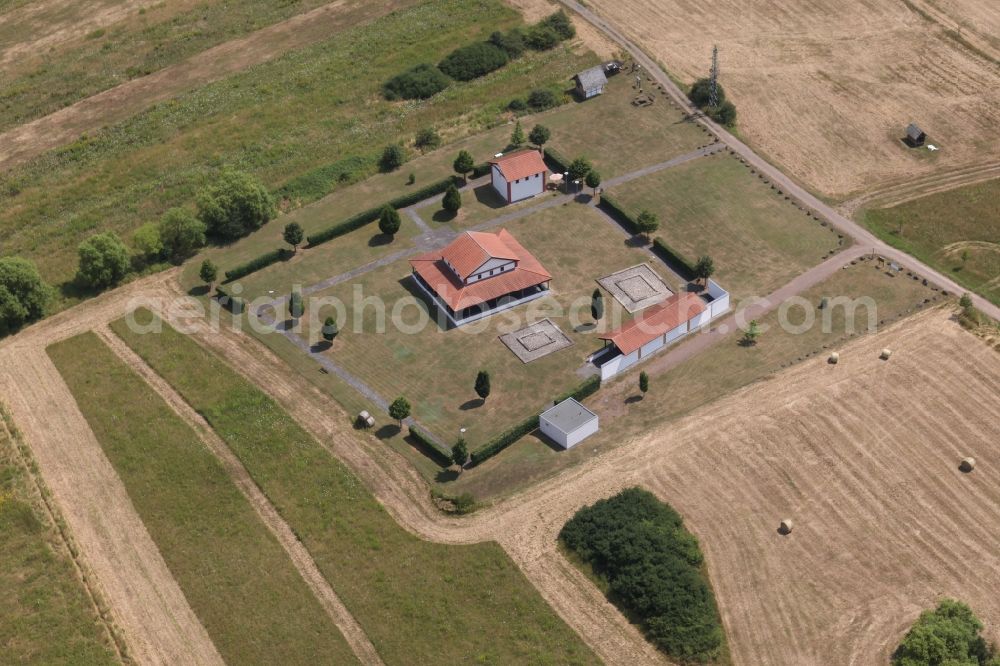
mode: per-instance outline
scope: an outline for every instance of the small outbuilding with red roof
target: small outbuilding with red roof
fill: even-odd
[[[435,303],[453,325],[457,326],[477,320],[543,296],[548,292],[551,276],[534,256],[529,252],[505,229],[495,233],[469,231],[463,233],[443,249],[416,256],[410,262],[415,282]]]
[[[500,156],[490,161],[492,184],[494,188],[507,203],[512,203],[533,197],[544,192],[547,180],[547,168],[540,152],[532,149],[528,149]]]

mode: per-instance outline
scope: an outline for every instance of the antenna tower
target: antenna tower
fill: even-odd
[[[711,71],[710,74],[710,97],[709,102],[711,107],[716,108],[719,106],[718,82],[719,67],[718,69],[718,46],[713,46]]]

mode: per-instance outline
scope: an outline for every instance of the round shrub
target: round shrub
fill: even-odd
[[[704,108],[710,104],[710,98],[711,84],[710,80],[706,78],[702,78],[695,82],[688,94],[689,99],[699,108]],[[721,84],[718,84],[718,93],[720,106],[726,101],[725,93]]]
[[[203,222],[209,233],[221,239],[228,240],[238,238],[258,229],[275,216],[276,208],[272,197],[261,182],[249,174],[233,171],[225,171],[216,183],[200,192],[197,200],[198,218]]]
[[[558,33],[551,27],[542,23],[531,28],[528,32],[525,39],[527,45],[534,50],[543,51],[552,49],[560,43],[561,39]]]
[[[440,70],[452,78],[461,81],[468,81],[480,77],[504,66],[510,59],[505,51],[491,43],[485,42],[480,42],[457,49],[448,55],[439,65]]]
[[[542,111],[554,107],[559,104],[556,96],[551,90],[543,89],[535,89],[529,95],[527,101],[528,106],[535,111]]]
[[[382,87],[385,98],[391,101],[403,99],[426,99],[443,90],[449,85],[449,78],[435,66],[428,64],[420,64],[388,80]]]
[[[95,288],[105,288],[116,284],[128,273],[129,263],[129,257],[127,248],[118,236],[111,231],[93,236],[79,245],[79,262],[78,279],[85,285]]]
[[[0,333],[15,330],[24,324],[42,317],[51,294],[51,288],[42,281],[35,265],[29,260],[18,257],[0,257]]]

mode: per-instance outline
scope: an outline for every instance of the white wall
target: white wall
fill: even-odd
[[[511,203],[541,194],[544,190],[546,173],[543,172],[511,183]]]
[[[711,313],[711,319],[714,319],[730,309],[730,294],[710,278],[707,282],[707,292],[713,299],[709,306]]]
[[[644,357],[655,352],[660,348],[664,346],[664,340],[663,336],[661,336],[647,343],[640,348],[640,357]]]
[[[493,165],[491,170],[492,172],[492,176],[491,181],[493,186],[503,199],[505,202],[507,199],[507,182],[496,165]]]
[[[497,259],[495,258],[488,261],[478,268],[466,281],[468,283],[476,282],[480,280],[498,275],[504,272],[508,272],[516,267],[514,262],[504,259]],[[492,276],[490,270],[494,271]]]

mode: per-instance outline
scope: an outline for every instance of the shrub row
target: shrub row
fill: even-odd
[[[509,60],[508,53],[501,48],[489,42],[478,42],[453,50],[437,67],[446,75],[458,81],[468,81],[481,77],[506,65]]]
[[[279,248],[251,260],[232,269],[225,271],[226,282],[230,282],[255,272],[280,261],[287,259],[292,255],[291,251],[284,248]]]
[[[409,436],[423,446],[432,454],[438,464],[446,467],[452,464],[451,459],[447,451],[442,450],[439,444],[432,439],[428,434],[419,428],[414,426],[409,426],[408,429]]]
[[[457,184],[461,181],[455,177],[450,177],[391,200],[385,204],[361,212],[320,232],[307,236],[308,247],[313,247],[360,228],[378,219],[382,209],[387,205],[397,209],[408,207],[423,200],[444,193],[451,184]]]
[[[722,655],[725,639],[713,593],[704,573],[703,558],[697,539],[685,529],[680,515],[649,492],[638,488],[630,488],[581,510],[561,529],[559,539],[606,580],[610,589],[609,598],[642,626],[648,638],[674,660],[683,663],[712,661]]]
[[[543,151],[544,157],[549,166],[554,167],[552,171],[559,173],[564,173],[569,171],[570,160],[553,148],[549,147],[544,147]]]
[[[281,198],[308,203],[319,199],[325,196],[332,190],[334,185],[348,183],[366,172],[371,167],[371,160],[367,158],[358,156],[351,156],[316,168],[298,176],[289,181],[276,191],[276,195]]]
[[[558,397],[554,401],[554,405],[570,398],[581,401],[597,392],[601,386],[601,377],[596,375],[587,379],[576,388]]]
[[[653,241],[654,250],[686,280],[692,280],[695,276],[695,272],[694,265],[685,257],[680,253],[671,247],[661,237],[656,237]]]
[[[538,415],[533,415],[520,423],[496,436],[479,449],[473,452],[470,457],[470,466],[475,466],[494,456],[521,438],[539,427],[539,419]]]
[[[662,238],[656,237],[653,242],[654,250],[686,280],[691,280],[694,276],[694,266],[684,255],[670,247]],[[626,228],[632,234],[638,234],[638,225],[636,220],[618,201],[608,194],[602,194],[599,206],[607,213]]]
[[[491,172],[491,166],[489,162],[480,164],[474,166],[471,175],[473,179],[478,178],[486,175]]]
[[[238,315],[242,314],[245,308],[245,302],[241,297],[235,296],[231,296],[220,287],[216,287],[216,299],[220,304],[223,307],[233,314]]]

